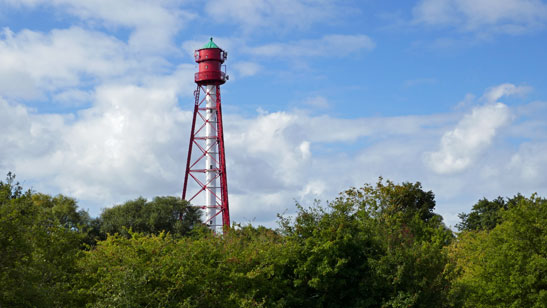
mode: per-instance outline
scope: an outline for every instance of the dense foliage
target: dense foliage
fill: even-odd
[[[135,200],[127,201],[124,204],[105,209],[100,216],[100,229],[103,234],[114,234],[118,233],[129,237],[129,230],[139,233],[150,234],[158,234],[161,232],[169,232],[171,235],[180,236],[187,234],[200,219],[201,211],[197,208],[193,207],[189,207],[187,202],[175,197],[169,196],[165,197],[155,197],[152,201],[148,201],[142,197]]]
[[[519,194],[506,200],[505,198],[499,197],[491,201],[484,198],[480,200],[473,207],[471,213],[461,213],[458,215],[461,220],[462,221],[455,226],[461,231],[482,230],[490,230],[492,229],[502,222],[502,213],[506,210],[515,206],[521,201],[525,199],[522,195]]]
[[[279,229],[236,225],[221,236],[213,234],[199,223],[199,211],[175,197],[158,197],[150,201],[140,198],[106,209],[95,219],[78,209],[74,200],[60,195],[55,197],[23,190],[10,173],[6,182],[0,182],[0,307],[334,307],[547,307],[547,201],[535,195],[529,198],[519,195],[510,199],[480,200],[469,214],[461,214],[460,233],[456,235],[443,224],[441,216],[435,213],[434,193],[423,190],[420,183],[396,183],[380,180],[377,184],[349,189],[327,205],[300,206],[295,217],[279,217]]]
[[[449,248],[456,274],[453,283],[452,296],[461,307],[547,307],[547,200],[534,195],[529,198],[519,197],[518,201],[506,210],[500,210],[500,222],[490,230],[481,230],[465,232],[459,235],[457,242]]]
[[[71,284],[72,276],[77,272],[76,261],[81,257],[80,246],[86,236],[85,232],[77,222],[78,219],[74,200],[60,196],[54,198],[24,190],[14,181],[14,177],[9,173],[6,183],[0,181],[0,307],[64,306],[74,299]]]

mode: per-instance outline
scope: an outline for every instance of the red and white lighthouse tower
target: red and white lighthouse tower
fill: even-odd
[[[225,72],[225,68],[223,64],[227,57],[227,53],[216,45],[211,37],[209,42],[200,49],[196,50],[194,54],[195,60],[199,65],[199,71],[194,75],[197,88],[194,93],[195,97],[195,102],[187,161],[182,198],[205,210],[205,222],[212,230],[217,231],[221,228],[230,228],[230,223],[226,169],[221,104],[220,85],[224,84],[228,77]],[[188,194],[188,182],[189,178],[196,182],[198,187],[197,191]],[[221,224],[216,222],[220,220]]]

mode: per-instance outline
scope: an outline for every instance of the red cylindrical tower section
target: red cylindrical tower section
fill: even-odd
[[[219,85],[224,84],[228,77],[225,72],[225,67],[223,64],[227,57],[227,52],[218,47],[211,38],[210,40],[203,48],[196,50],[194,54],[195,60],[199,65],[199,70],[195,75],[195,82],[200,85],[210,84],[211,85]]]

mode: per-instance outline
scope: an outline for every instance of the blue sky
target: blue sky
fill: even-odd
[[[452,227],[459,212],[466,211],[480,198],[536,193],[547,195],[547,134],[546,50],[547,2],[536,0],[444,0],[399,1],[273,0],[144,1],[0,0],[0,134],[0,172],[14,171],[20,180],[37,191],[72,196],[95,216],[101,209],[139,196],[180,195],[190,127],[194,71],[193,52],[212,36],[217,44],[229,52],[227,68],[231,80],[222,87],[231,210],[233,220],[275,226],[276,213],[293,213],[295,201],[310,205],[312,199],[332,200],[347,187],[376,182],[379,176],[395,181],[419,181],[436,194],[437,210]]]

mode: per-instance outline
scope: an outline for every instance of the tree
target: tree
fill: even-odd
[[[360,189],[353,189],[346,192],[349,197],[361,205],[361,210],[370,213],[374,227],[373,231],[379,244],[381,252],[377,258],[371,260],[371,264],[375,270],[379,288],[378,292],[382,294],[381,307],[444,307],[450,282],[444,274],[444,269],[449,259],[442,249],[453,240],[453,234],[444,224],[440,215],[434,213],[435,202],[433,192],[423,190],[420,182],[396,184],[390,181],[384,183],[381,178],[375,187],[367,185]]]
[[[547,307],[547,200],[533,195],[529,198],[520,197],[518,202],[504,211],[500,212],[501,222],[490,230],[474,230],[463,232],[449,250],[454,266],[454,285],[452,289],[452,300],[455,306],[476,307]]]
[[[105,236],[100,233],[100,219],[90,217],[88,212],[84,210],[78,209],[77,202],[72,198],[61,195],[58,195],[53,197],[49,195],[40,193],[32,193],[32,199],[33,203],[50,216],[55,219],[60,226],[72,231],[81,233],[83,237],[83,243],[87,245],[81,247],[85,248],[94,246],[98,240],[104,240]]]
[[[282,229],[290,241],[296,243],[297,257],[294,272],[294,284],[298,293],[292,306],[323,307],[419,307],[443,307],[449,282],[443,274],[448,259],[442,248],[451,242],[453,235],[442,222],[442,218],[433,212],[435,204],[433,192],[422,191],[420,183],[404,183],[397,185],[389,181],[385,183],[380,179],[376,186],[366,185],[361,188],[349,189],[324,208],[316,206],[308,209],[301,207],[294,221],[282,220]]]
[[[516,205],[521,200],[525,198],[522,195],[518,194],[513,197],[506,200],[503,197],[499,197],[491,201],[485,198],[478,201],[473,207],[469,214],[463,213],[458,214],[458,216],[461,220],[461,222],[455,226],[461,231],[478,230],[491,230],[502,221],[502,211],[506,210]]]
[[[167,196],[165,197],[155,197],[152,201],[148,201],[142,197],[137,199],[128,201],[123,204],[112,207],[104,210],[100,216],[101,226],[101,231],[104,233],[113,234],[118,233],[129,238],[129,230],[139,233],[152,234],[158,234],[164,231],[176,236],[181,236],[187,234],[195,225],[200,223],[200,218],[201,212],[198,208],[189,206],[188,202],[176,197]]]
[[[261,307],[285,306],[285,296],[291,292],[291,285],[284,279],[283,270],[291,258],[286,254],[290,249],[281,236],[266,228],[243,227],[239,229],[232,229],[221,237],[213,234],[203,226],[199,226],[192,232],[192,236],[175,238],[162,233],[158,235],[145,235],[130,232],[130,238],[118,235],[109,236],[107,240],[98,243],[95,249],[85,252],[85,256],[79,264],[80,270],[77,286],[83,299],[79,306],[108,307]]]
[[[79,230],[77,225],[72,225],[71,221],[75,216],[75,206],[70,199],[60,196],[54,198],[40,194],[33,194],[30,190],[24,191],[20,184],[14,182],[15,176],[9,173],[5,183],[0,181],[0,307],[43,307],[70,306],[75,297],[71,289],[71,278],[75,271],[75,261],[80,255],[81,242],[85,235]]]

